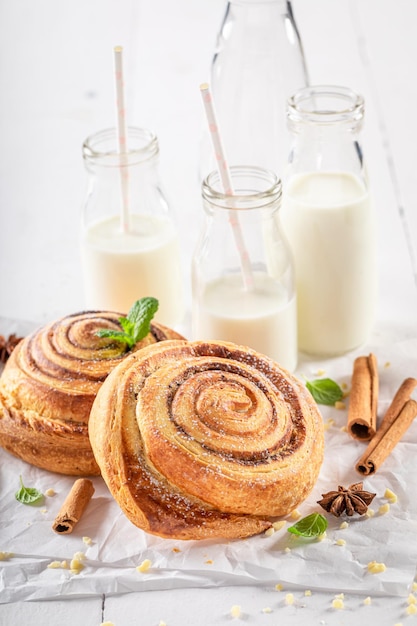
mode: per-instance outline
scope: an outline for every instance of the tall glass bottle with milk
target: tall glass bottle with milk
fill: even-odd
[[[311,354],[329,356],[345,353],[366,342],[373,324],[377,285],[375,240],[376,230],[373,209],[360,137],[364,115],[364,99],[348,88],[335,86],[313,86],[298,91],[288,101],[287,119],[293,138],[285,180],[283,208],[283,223],[293,251],[295,263],[298,307],[298,340],[300,350]]]
[[[210,82],[224,145],[230,164],[243,165],[256,165],[281,173],[288,153],[288,134],[285,122],[286,101],[294,91],[308,84],[307,69],[301,39],[290,0],[228,0],[225,4],[225,10],[218,34],[211,69]],[[204,177],[217,166],[212,159],[209,137],[203,139],[201,171]]]
[[[275,174],[262,168],[247,166],[231,166],[230,171],[234,192],[233,196],[224,194],[218,171],[213,172],[203,181],[202,192],[205,221],[193,258],[192,269],[192,283],[193,309],[192,313],[193,337],[198,340],[211,339],[222,340],[248,346],[270,357],[290,371],[295,369],[297,361],[297,340],[296,305],[292,259],[287,242],[281,231],[279,217],[281,198],[281,183]]]
[[[103,130],[87,138],[83,145],[83,158],[89,177],[88,191],[82,215],[81,247],[86,306],[90,309],[111,310],[126,313],[138,298],[149,296],[159,299],[159,308],[155,317],[160,322],[169,326],[177,325],[183,317],[183,299],[178,236],[168,204],[161,188],[157,167],[159,150],[157,137],[146,129],[129,128],[127,135],[127,151],[122,155],[118,153],[116,129]]]

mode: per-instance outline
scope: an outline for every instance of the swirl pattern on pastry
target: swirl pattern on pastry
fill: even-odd
[[[198,539],[210,537],[245,537],[270,527],[270,518],[287,514],[304,500],[316,482],[323,457],[323,424],[317,406],[308,392],[298,380],[266,357],[248,348],[225,342],[194,342],[168,341],[156,346],[151,346],[127,358],[114,369],[97,394],[90,416],[90,440],[104,479],[113,495],[129,519],[145,531],[166,537],[185,539]]]
[[[34,465],[53,471],[69,475],[99,474],[100,470],[94,458],[88,436],[88,422],[90,410],[97,392],[110,371],[126,357],[127,345],[98,337],[95,332],[101,328],[120,330],[119,314],[105,311],[89,311],[66,316],[39,329],[21,341],[13,351],[0,378],[0,445],[13,454]],[[134,347],[134,351],[164,339],[183,338],[179,334],[157,323],[152,323],[150,333]]]

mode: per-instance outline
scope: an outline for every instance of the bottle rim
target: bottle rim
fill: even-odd
[[[351,123],[359,122],[363,119],[364,113],[364,97],[348,87],[333,85],[317,85],[302,88],[293,94],[287,101],[287,117],[290,122],[308,122],[325,125],[344,122]]]
[[[263,208],[269,205],[279,203],[282,195],[282,184],[275,172],[262,167],[245,165],[239,166],[234,165],[229,168],[234,190],[233,195],[229,194],[224,191],[220,174],[217,169],[209,173],[202,183],[202,195],[204,200],[219,208],[228,209],[247,210],[258,208]]]
[[[88,162],[110,167],[120,167],[121,163],[119,158],[123,155],[119,152],[118,137],[116,128],[107,128],[90,135],[85,139],[82,145],[83,158]],[[123,154],[124,160],[123,165],[131,165],[151,160],[159,154],[159,145],[157,137],[152,131],[143,128],[128,126],[126,134],[127,151]]]

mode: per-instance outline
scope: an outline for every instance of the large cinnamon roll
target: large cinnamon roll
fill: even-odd
[[[25,338],[16,346],[6,364],[0,379],[0,445],[16,456],[34,465],[51,471],[72,475],[98,475],[100,471],[91,449],[88,434],[88,421],[91,407],[98,390],[111,370],[128,355],[126,344],[97,336],[96,331],[101,328],[120,330],[119,314],[111,312],[91,311],[70,315],[41,328]],[[150,333],[133,350],[167,339],[182,338],[178,333],[152,321]]]
[[[294,377],[266,357],[250,349],[227,342],[201,342],[167,341],[162,344],[150,346],[128,357],[116,367],[99,390],[90,415],[90,438],[95,456],[108,487],[127,517],[141,529],[160,536],[183,539],[199,539],[211,537],[243,537],[258,533],[270,526],[270,518],[287,514],[304,500],[316,482],[323,457],[323,424],[315,402],[302,384]]]

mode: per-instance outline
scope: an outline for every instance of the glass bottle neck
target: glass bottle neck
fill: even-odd
[[[219,173],[215,171],[208,175],[202,185],[202,193],[205,211],[210,214],[217,213],[222,213],[226,215],[232,210],[245,213],[259,209],[272,212],[280,208],[282,191],[281,182],[274,172],[260,167],[244,166],[231,166],[230,172],[233,194],[226,194],[223,190],[223,184]]]
[[[87,170],[96,172],[102,168],[118,169],[121,167],[130,167],[138,165],[145,165],[152,166],[156,164],[159,153],[159,146],[157,138],[153,133],[145,129],[130,127],[127,130],[126,145],[126,151],[121,153],[116,129],[112,128],[104,130],[90,136],[84,141],[82,149],[84,161]]]

